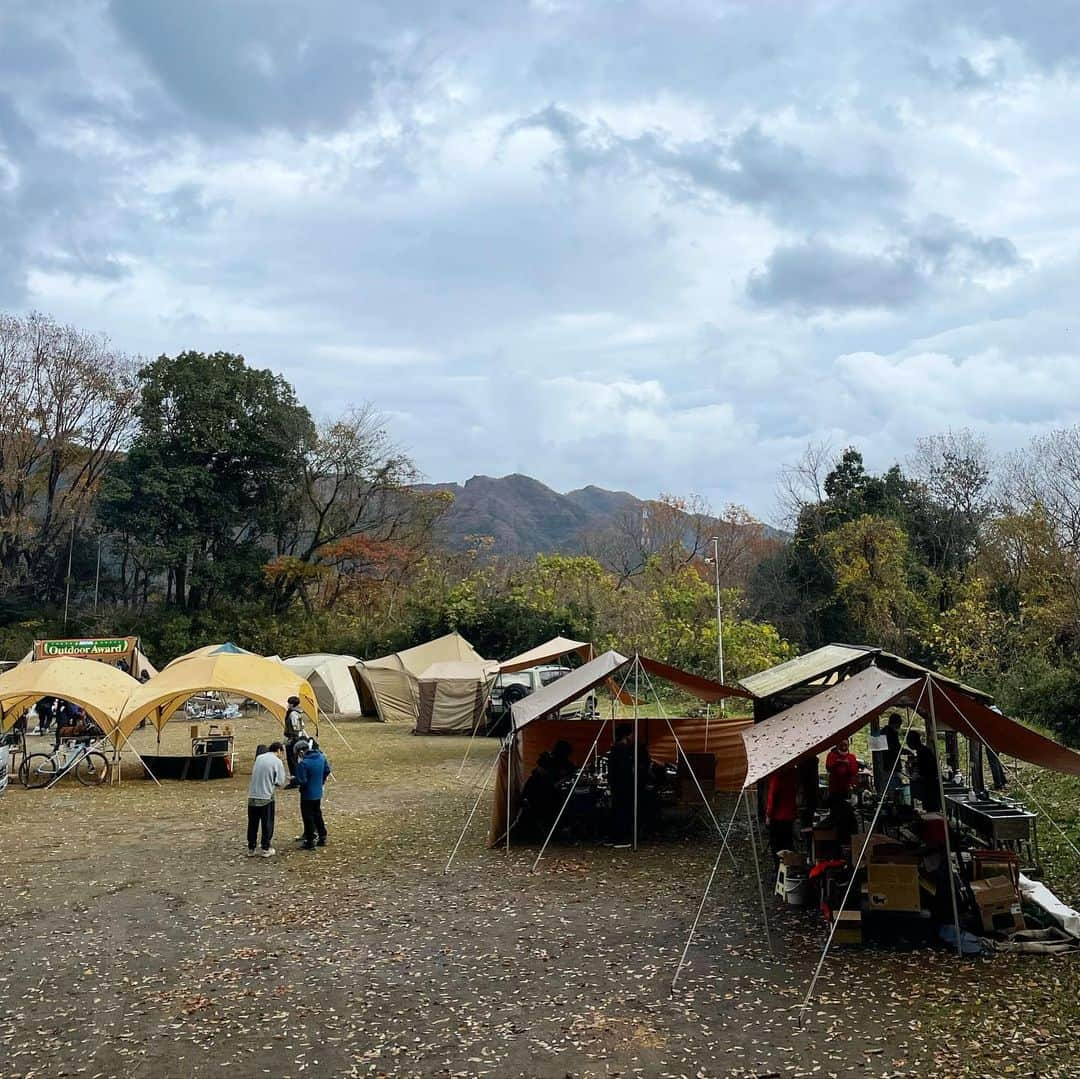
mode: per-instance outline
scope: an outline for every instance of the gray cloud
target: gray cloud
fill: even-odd
[[[880,147],[870,147],[863,162],[847,168],[817,159],[797,146],[779,140],[754,124],[725,139],[679,140],[660,130],[631,137],[620,136],[604,124],[588,125],[572,113],[554,104],[507,125],[505,138],[525,130],[546,129],[558,143],[560,160],[568,173],[578,175],[595,170],[656,174],[680,197],[707,200],[718,198],[765,211],[782,222],[835,220],[876,214],[895,203],[905,191],[906,181]]]
[[[371,104],[381,54],[356,27],[339,21],[332,6],[327,20],[312,20],[312,7],[259,0],[189,0],[185,4],[146,3],[141,0],[112,0],[110,7],[115,26],[144,59],[175,103],[203,123],[246,130],[280,126],[295,131],[334,128]]]
[[[825,241],[815,240],[778,247],[769,257],[763,269],[752,272],[747,281],[747,296],[758,305],[788,307],[807,313],[828,310],[908,308],[926,297],[937,283],[955,284],[982,272],[1013,269],[1022,263],[1014,244],[1005,237],[979,237],[966,227],[941,215],[934,215],[915,226],[908,227],[903,241],[884,253],[869,253],[840,249]]]

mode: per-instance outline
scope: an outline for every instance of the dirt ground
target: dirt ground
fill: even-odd
[[[464,739],[414,738],[404,728],[357,723],[342,725],[351,751],[326,729],[322,740],[336,771],[325,802],[331,844],[313,854],[293,847],[299,816],[292,792],[279,794],[275,859],[244,858],[246,783],[254,744],[274,737],[272,720],[241,720],[239,774],[227,782],[154,784],[138,778],[108,788],[82,789],[68,779],[49,792],[11,789],[0,801],[0,885],[4,899],[4,960],[0,967],[0,1076],[536,1076],[1078,1076],[1073,1054],[1080,967],[1077,959],[997,957],[964,962],[937,948],[838,950],[831,955],[803,1029],[796,1020],[825,936],[822,925],[769,899],[774,953],[768,950],[745,834],[719,875],[677,992],[669,985],[717,848],[709,842],[652,845],[637,853],[590,847],[558,847],[531,873],[534,850],[486,850],[487,799],[448,874],[442,870],[496,747],[480,739],[459,779]],[[178,722],[166,730],[166,744],[180,751],[187,728]],[[139,748],[152,749],[152,732],[139,732]]]

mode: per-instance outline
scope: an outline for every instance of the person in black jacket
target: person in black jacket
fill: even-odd
[[[940,777],[936,755],[931,747],[924,742],[919,732],[913,730],[908,732],[906,740],[908,749],[914,754],[916,778],[915,790],[925,812],[941,812]]]
[[[286,789],[294,789],[299,786],[296,776],[297,759],[296,746],[300,738],[305,736],[303,713],[300,708],[300,700],[298,696],[291,696],[288,700],[283,722],[287,766],[290,776],[290,783]]]

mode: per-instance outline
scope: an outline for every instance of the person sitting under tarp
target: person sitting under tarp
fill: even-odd
[[[558,758],[551,752],[542,752],[522,791],[520,811],[514,829],[523,838],[544,840],[556,821],[564,795],[560,795],[558,785],[563,776],[563,766],[573,767],[568,760],[569,743],[560,743],[567,746],[567,751]]]

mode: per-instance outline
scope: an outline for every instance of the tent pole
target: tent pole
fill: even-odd
[[[498,763],[501,754],[496,754],[485,776],[479,792],[457,841],[452,850],[443,871],[444,875],[448,874],[454,859],[464,839],[472,820],[487,789],[490,778]],[[507,818],[506,829],[509,833],[510,822]]]
[[[320,713],[322,716],[331,727],[341,740],[348,750],[352,750],[351,744],[347,741],[339,728],[333,722],[326,713]],[[318,720],[316,720],[316,734],[318,737]]]
[[[634,750],[633,773],[634,790],[633,795],[633,851],[638,851],[639,780],[639,675],[640,663],[639,654],[635,651],[634,664],[634,712],[633,735]]]
[[[531,868],[530,872],[535,872],[539,863],[556,831],[560,822],[581,778],[584,773],[589,759],[597,747],[604,730],[604,725],[601,721],[596,737],[577,772],[572,785]]]
[[[774,953],[769,925],[768,911],[757,848],[757,843],[755,834],[756,828],[756,821],[750,807],[750,800],[747,796],[744,801],[747,817],[753,859],[762,909],[766,941],[770,954]]]
[[[1080,856],[1080,849],[1061,827],[1053,817],[1048,814],[1032,790],[1025,785],[1019,778],[1019,770],[1016,764],[1017,759],[1013,757],[1014,763],[1011,768],[1011,773],[1013,777],[1020,786],[1029,800],[1033,802],[1042,815],[1054,826],[1074,853]],[[982,736],[948,695],[944,694],[946,700],[961,719],[965,722],[976,738],[999,763],[1004,769],[1004,763],[999,755]]]
[[[146,764],[142,756],[134,746],[130,742],[128,735],[118,730],[119,735],[124,741],[124,745],[129,748],[136,756],[142,765],[147,774],[155,783],[159,787],[163,786]]]
[[[706,888],[692,925],[677,968],[672,981],[670,991],[673,996],[682,970],[685,965],[688,952],[692,944],[696,931],[726,847],[730,853],[728,841],[734,822],[745,794],[745,790],[741,790],[736,799],[733,811],[726,830],[723,836],[721,847],[714,862],[710,875],[707,881]]]
[[[701,786],[670,720],[665,711],[649,674],[645,670],[645,677],[650,691],[656,703],[657,708],[665,722],[676,746],[677,756],[681,755],[693,780],[694,784],[717,831],[718,836],[723,837],[723,833],[712,807]],[[733,852],[729,847],[729,853],[732,859],[733,865],[737,865]]]
[[[940,811],[944,822],[944,832],[950,897],[956,934],[956,948],[958,957],[963,958],[963,952],[959,913],[953,868],[949,821],[946,811],[942,775],[938,752],[936,715],[932,677],[927,675],[927,684],[930,718],[930,736],[933,746],[935,762],[936,782],[938,787]]]
[[[460,779],[468,759],[480,725],[479,717],[473,725],[473,729],[467,744],[466,750],[457,774],[456,778]],[[481,717],[485,714],[488,706],[493,688],[495,683],[495,678],[488,683],[487,689],[481,709]]]
[[[835,914],[825,946],[814,973],[806,996],[799,1012],[798,1026],[803,1027],[806,1011],[809,1006],[839,923],[838,915],[844,911],[864,858],[865,858],[871,845],[867,841],[860,852],[852,871],[852,875],[838,909]],[[900,756],[898,755],[881,792],[876,810],[866,833],[868,837],[873,834],[889,792],[889,788],[899,766]],[[907,726],[904,733],[905,737],[912,727],[923,697],[926,692],[929,676],[925,676],[923,688],[910,712]]]
[[[507,745],[506,803],[505,851],[508,859],[510,854],[510,827],[511,805],[511,793],[513,758],[516,736],[516,729],[511,732]]]

